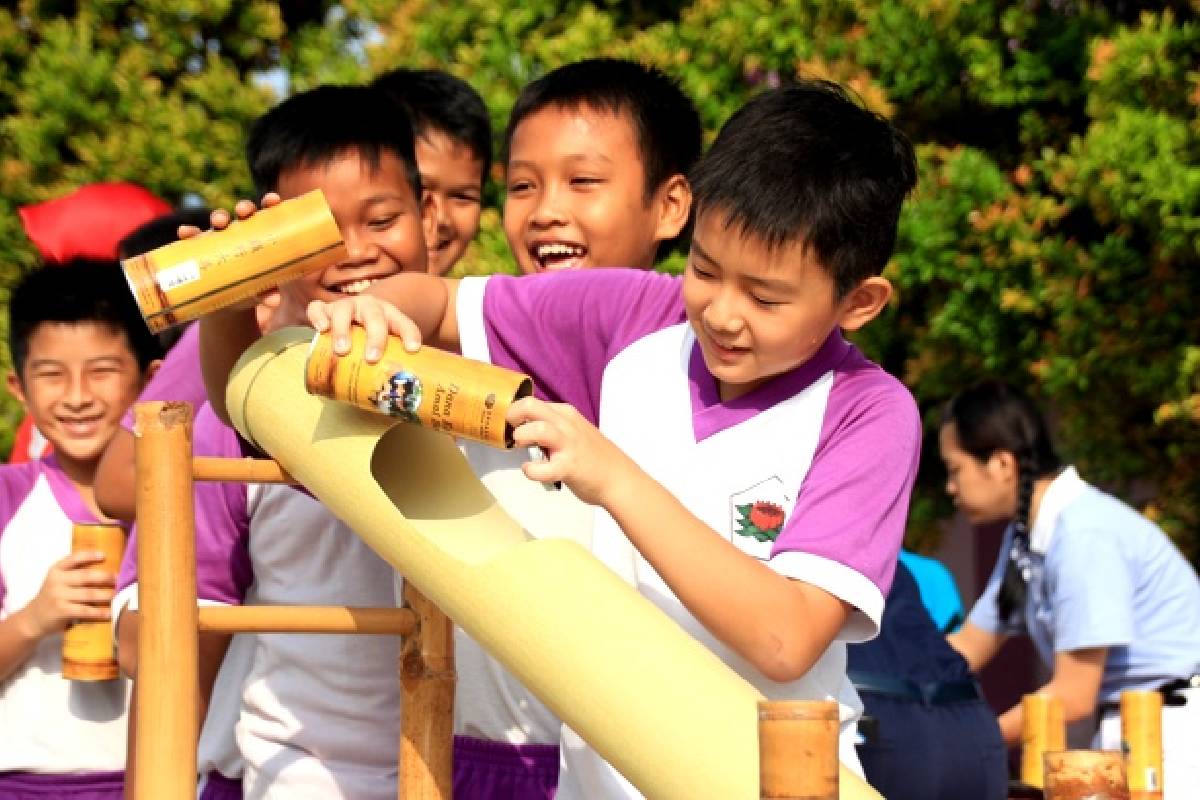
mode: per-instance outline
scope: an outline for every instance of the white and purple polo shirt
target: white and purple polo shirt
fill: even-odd
[[[646,561],[639,556],[607,513],[598,511],[592,536],[592,552],[636,585],[639,590],[770,699],[836,698],[844,705],[845,730],[860,706],[845,676],[845,643],[869,639],[878,631],[884,599],[893,576],[919,456],[921,425],[912,397],[897,380],[866,359],[835,330],[811,360],[730,402],[722,402],[686,319],[678,278],[640,271],[602,270],[513,278],[466,279],[459,288],[458,322],[464,347],[484,336],[491,362],[530,374],[541,398],[570,403],[718,534],[787,577],[811,583],[842,599],[855,609],[835,642],[807,675],[786,685],[770,681],[710,634],[683,606]],[[629,796],[633,791],[569,731],[564,731],[565,767],[559,797]]]
[[[337,797],[390,800],[396,796],[400,708],[398,677],[399,638],[388,636],[261,634],[246,638],[235,637],[214,688],[208,723],[223,719],[224,731],[212,730],[212,752],[201,751],[201,765],[234,779],[241,772],[245,798]],[[313,497],[289,486],[197,482],[195,491],[197,576],[198,595],[202,603],[310,605],[396,606],[395,571]],[[194,424],[194,453],[236,458],[245,454],[240,438],[205,405]],[[136,547],[131,545],[118,582],[126,603],[136,589]],[[236,731],[236,748],[230,753],[228,729]]]
[[[55,776],[55,797],[120,785],[125,764],[128,681],[121,679],[97,682],[67,681],[61,675],[62,634],[42,638],[30,659],[0,683],[0,797],[7,791],[34,790],[29,781],[37,775]],[[0,468],[0,619],[4,619],[28,605],[37,596],[52,565],[70,554],[74,522],[99,522],[62,470],[53,454],[43,460]],[[5,773],[26,773],[25,777]]]

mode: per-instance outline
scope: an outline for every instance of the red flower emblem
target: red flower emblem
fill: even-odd
[[[752,504],[749,515],[749,521],[760,530],[765,531],[776,530],[782,527],[785,517],[783,509],[774,503],[763,501],[758,501]]]

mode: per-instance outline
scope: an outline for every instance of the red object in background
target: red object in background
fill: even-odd
[[[129,183],[100,183],[85,186],[65,196],[36,204],[20,207],[18,211],[27,234],[48,264],[61,264],[76,258],[115,260],[120,240],[148,221],[171,212],[172,206],[141,186]]]
[[[87,185],[63,197],[18,208],[18,212],[28,237],[37,248],[44,262],[49,265],[62,264],[77,258],[97,260],[114,260],[118,258],[118,245],[123,238],[151,220],[173,211],[173,207],[143,187],[129,183],[100,183]],[[50,447],[26,415],[16,432],[8,463],[22,463],[49,455]]]

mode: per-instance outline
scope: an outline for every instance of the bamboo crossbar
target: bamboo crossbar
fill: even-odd
[[[294,480],[276,461],[269,459],[210,457],[204,455],[192,458],[194,480],[208,482],[275,483],[295,484]]]
[[[380,634],[406,636],[412,634],[417,624],[416,615],[412,610],[404,608],[374,608],[335,606],[203,606],[198,609],[199,630],[203,632],[234,633]]]

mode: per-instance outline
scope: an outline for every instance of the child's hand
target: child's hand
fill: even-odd
[[[49,571],[38,594],[24,610],[33,632],[38,639],[63,630],[75,621],[107,621],[110,617],[110,604],[114,595],[115,577],[111,572],[93,568],[104,560],[104,553],[91,551],[71,554],[57,562]]]
[[[519,447],[539,446],[547,455],[546,459],[527,462],[521,468],[529,479],[549,484],[560,481],[566,484],[579,499],[587,503],[606,507],[619,491],[619,486],[635,465],[623,452],[569,404],[553,404],[534,397],[526,397],[512,404],[505,419],[514,427],[514,444]]]
[[[421,347],[422,333],[414,321],[388,302],[366,294],[361,294],[332,302],[314,301],[309,304],[307,312],[310,323],[320,332],[330,332],[333,338],[333,350],[339,355],[344,355],[350,351],[350,332],[355,323],[365,328],[366,338],[365,360],[369,363],[376,363],[381,357],[389,334],[400,337],[408,351],[414,352]]]

